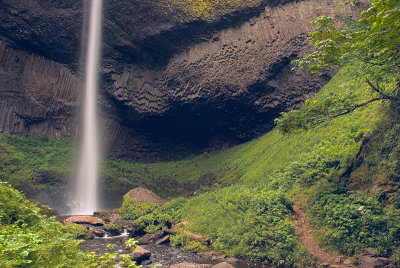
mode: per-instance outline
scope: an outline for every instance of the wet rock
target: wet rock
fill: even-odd
[[[97,217],[91,216],[72,216],[63,221],[66,222],[80,224],[89,224],[95,226],[102,226],[106,223],[103,220]]]
[[[234,266],[233,266],[227,262],[223,262],[221,263],[220,263],[216,265],[212,266],[212,268],[234,268]]]
[[[365,268],[384,268],[385,266],[390,264],[390,260],[386,258],[378,257],[380,258],[375,258],[363,255],[359,257],[360,262],[360,266],[358,267]]]
[[[123,196],[128,196],[133,199],[136,203],[154,203],[160,205],[161,205],[166,201],[151,191],[147,189],[142,187],[138,187],[131,190]]]
[[[168,268],[208,268],[212,266],[208,264],[197,264],[184,262],[184,263],[175,264],[167,267]]]
[[[132,259],[137,262],[140,263],[145,260],[146,260],[150,259],[151,255],[151,252],[139,246],[132,252]]]
[[[145,245],[149,244],[149,240],[150,236],[144,235],[144,236],[138,239],[137,240],[138,244],[141,245]]]
[[[167,244],[170,242],[170,235],[168,235],[162,238],[156,242],[156,245]]]
[[[150,260],[145,260],[141,262],[141,265],[148,265],[152,263],[152,261]]]
[[[108,224],[104,226],[104,230],[108,231],[112,236],[116,236],[120,235],[123,231],[123,227],[119,225],[113,223],[109,223],[111,224]]]
[[[120,219],[116,220],[114,222],[114,220],[111,222],[117,225],[122,226],[122,227],[127,229],[131,229],[132,227],[133,220],[122,220]]]
[[[88,230],[92,231],[92,233],[98,237],[104,237],[105,235],[105,234],[104,230],[95,228],[91,228]]]
[[[137,240],[139,245],[145,245],[149,243],[149,242],[153,242],[157,240],[163,236],[164,234],[164,232],[159,230],[152,234],[146,234]]]

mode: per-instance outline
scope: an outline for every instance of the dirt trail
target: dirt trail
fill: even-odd
[[[315,258],[317,267],[343,268],[348,267],[357,267],[350,264],[349,260],[345,260],[344,256],[337,255],[333,255],[329,254],[320,247],[315,240],[313,235],[313,231],[310,225],[307,215],[298,205],[294,205],[293,209],[295,213],[292,219],[293,223],[295,227],[297,236],[298,236],[300,241],[306,248]]]

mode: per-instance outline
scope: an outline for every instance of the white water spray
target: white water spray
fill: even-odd
[[[90,10],[89,33],[87,52],[85,82],[85,90],[84,105],[82,115],[83,117],[80,158],[75,196],[76,203],[72,209],[72,214],[77,215],[88,215],[93,213],[98,207],[97,187],[98,183],[98,161],[99,155],[96,100],[97,102],[98,74],[101,36],[102,16],[102,0],[91,0]]]

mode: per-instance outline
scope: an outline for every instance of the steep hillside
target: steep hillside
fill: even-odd
[[[308,266],[311,260],[297,238],[291,219],[293,201],[308,212],[313,227],[321,230],[318,234],[321,244],[350,256],[367,247],[376,247],[380,255],[387,256],[396,254],[399,241],[396,236],[399,229],[395,221],[399,214],[397,192],[397,166],[396,145],[392,138],[397,137],[397,122],[382,105],[374,104],[330,121],[313,129],[289,134],[282,134],[274,130],[257,139],[218,153],[208,153],[178,161],[146,163],[136,163],[105,159],[103,173],[106,196],[115,200],[107,200],[109,204],[119,200],[122,194],[136,186],[145,186],[166,198],[195,194],[188,199],[179,199],[167,205],[169,215],[188,222],[187,229],[209,237],[215,250],[239,257],[257,261],[303,265]],[[70,172],[68,168],[72,143],[67,140],[57,140],[27,136],[22,137],[1,135],[2,176],[21,189],[34,189],[41,194],[33,198],[43,198],[45,192],[52,193],[52,187],[59,189]],[[314,99],[322,100],[340,89],[342,84],[356,72],[357,65],[340,71]],[[358,89],[357,97],[360,101],[367,96],[365,87]]]

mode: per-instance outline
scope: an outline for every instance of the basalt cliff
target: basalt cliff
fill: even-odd
[[[365,7],[361,1],[333,0],[259,0],[250,5],[240,5],[226,9],[216,7],[215,12],[207,17],[198,16],[162,1],[122,0],[118,1],[105,1],[104,13],[103,56],[101,71],[102,80],[98,100],[105,147],[109,156],[143,161],[172,159],[195,153],[219,149],[253,138],[270,129],[280,112],[299,107],[325,84],[330,77],[331,73],[312,75],[306,71],[292,71],[290,61],[311,51],[307,33],[311,31],[310,21],[322,14],[339,17],[353,16]],[[2,0],[0,7],[0,133],[46,135],[57,137],[75,137],[79,128],[78,116],[82,87],[82,66],[86,34],[85,13],[87,9],[85,1],[23,0]]]

